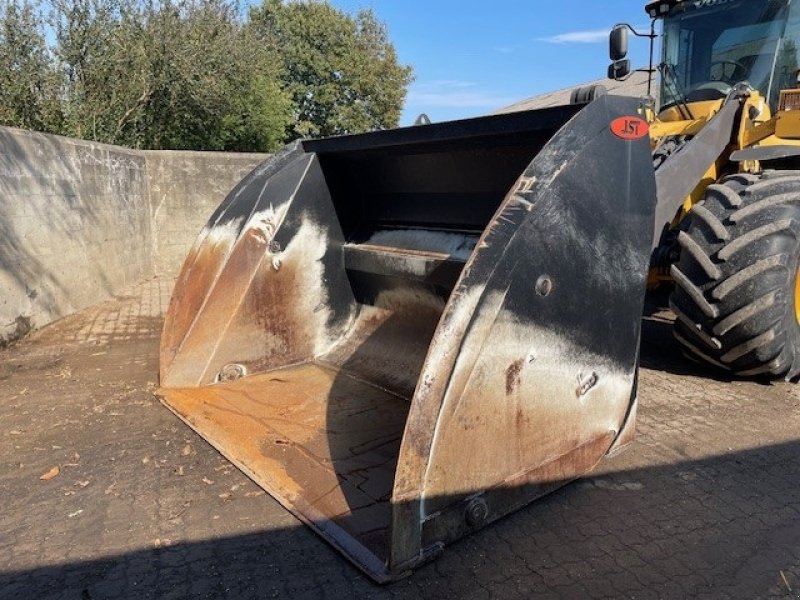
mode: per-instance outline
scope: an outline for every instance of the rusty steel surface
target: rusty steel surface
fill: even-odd
[[[354,540],[347,550],[368,568],[376,570],[386,557],[391,510],[389,504],[400,441],[408,410],[406,400],[335,369],[315,364],[305,364],[247,378],[221,386],[186,389],[172,389],[162,392],[165,404],[275,498],[336,546],[349,537]]]
[[[274,497],[378,582],[395,579],[441,554],[442,547],[590,471],[612,449],[630,441],[634,425],[636,361],[655,194],[647,139],[623,140],[612,134],[610,124],[621,115],[636,115],[637,100],[604,97],[557,124],[552,110],[520,117],[482,119],[423,131],[399,131],[293,145],[245,179],[212,217],[183,266],[167,313],[161,351],[161,397],[167,406]]]
[[[268,164],[259,168],[231,193],[231,198],[210,221],[184,265],[178,279],[166,320],[161,353],[161,384],[169,386],[212,384],[227,364],[236,362],[253,373],[308,359],[329,343],[325,336],[336,333],[332,322],[338,319],[347,320],[351,314],[339,314],[336,307],[320,304],[324,277],[326,287],[345,299],[348,293],[343,272],[337,277],[318,260],[328,241],[336,235],[335,219],[329,214],[316,214],[328,206],[322,203],[304,208],[302,200],[313,205],[314,194],[300,195],[302,185],[319,186],[315,178],[321,177],[316,158],[290,149]],[[284,223],[289,203],[297,211],[308,210],[312,216],[301,223]],[[241,195],[246,202],[235,202]]]

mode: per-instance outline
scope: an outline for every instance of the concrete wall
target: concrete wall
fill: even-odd
[[[156,275],[175,276],[185,255],[209,215],[229,191],[247,172],[266,159],[268,155],[161,151],[140,152],[107,145],[14,129],[0,126],[0,344],[22,336],[31,330],[119,293],[128,286]]]
[[[145,151],[146,169],[149,188],[154,249],[154,265],[156,273],[167,276],[176,276],[190,247],[213,211],[232,188],[259,163],[266,159],[267,155],[173,151]]]

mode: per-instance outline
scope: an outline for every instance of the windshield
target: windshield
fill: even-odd
[[[796,87],[798,66],[797,42],[800,38],[800,0],[690,0],[680,4],[665,18],[661,91],[661,102],[663,107],[684,100],[688,101],[711,100],[724,97],[735,83],[746,81],[768,98],[774,110],[780,89]]]

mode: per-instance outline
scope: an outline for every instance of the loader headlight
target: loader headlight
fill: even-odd
[[[646,6],[646,11],[651,18],[654,19],[660,18],[665,16],[678,4],[683,0],[660,0],[655,2],[652,2]]]
[[[800,110],[800,91],[782,91],[780,95],[779,107],[779,111],[789,111]]]

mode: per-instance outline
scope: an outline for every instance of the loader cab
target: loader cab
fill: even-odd
[[[661,0],[647,5],[646,9],[651,18],[662,21],[662,50],[658,70],[660,80],[659,99],[661,120],[686,119],[685,111],[675,109],[688,103],[693,118],[701,117],[718,105],[716,101],[724,99],[736,83],[746,82],[767,99],[772,113],[776,111],[780,90],[796,88],[798,84],[800,29],[800,0]],[[614,56],[614,47],[619,48],[619,32],[616,27],[611,36],[612,57],[617,63],[620,56]]]
[[[747,82],[768,100],[771,110],[776,110],[780,89],[793,88],[797,86],[798,56],[797,42],[800,38],[800,3],[789,0],[707,0],[703,1],[685,1],[675,4],[663,18],[663,34],[660,95],[662,109],[683,101],[691,103],[723,99],[736,83]]]

